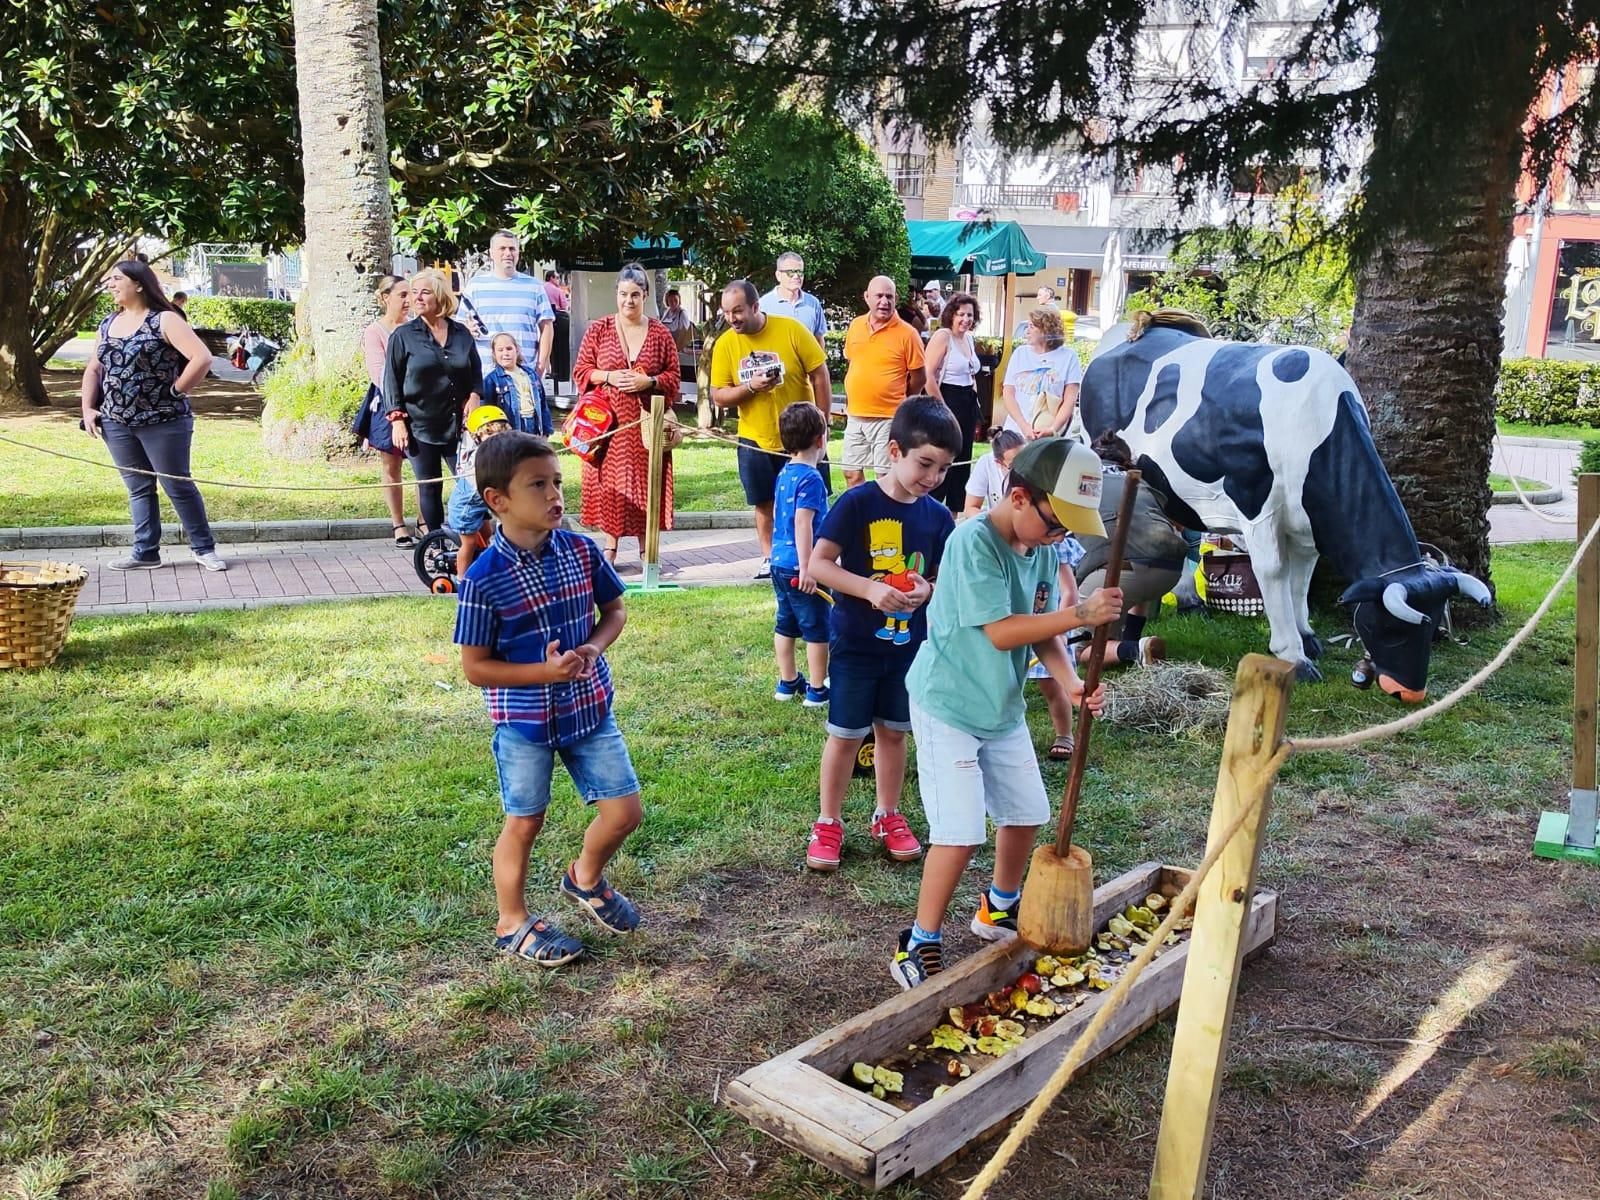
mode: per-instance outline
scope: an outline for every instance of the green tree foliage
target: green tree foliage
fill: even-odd
[[[1203,316],[1215,335],[1237,340],[1312,345],[1334,352],[1342,349],[1354,309],[1354,279],[1347,254],[1328,232],[1325,220],[1306,196],[1286,200],[1269,226],[1242,230],[1204,229],[1185,237],[1172,253],[1172,267],[1147,290],[1129,297],[1127,311],[1165,307],[1182,308]]]
[[[764,117],[746,122],[706,172],[701,190],[719,195],[723,208],[734,218],[736,235],[726,240],[714,236],[695,244],[699,270],[715,282],[747,275],[763,290],[770,286],[776,257],[787,250],[799,253],[807,264],[807,287],[832,305],[856,308],[870,278],[881,273],[897,280],[903,294],[909,287],[910,254],[903,208],[879,162],[858,136],[836,119],[814,111],[780,106]]]
[[[690,101],[675,101],[670,89],[644,68],[651,39],[673,39],[691,17],[686,8],[624,0],[558,0],[532,5],[516,0],[392,0],[383,8],[387,112],[399,237],[428,256],[481,248],[494,228],[516,228],[538,253],[611,252],[638,235],[728,233],[722,196],[695,188],[694,181],[720,150],[736,109],[725,90],[708,87]],[[725,53],[700,65],[707,80],[718,80]],[[642,7],[652,9],[659,20],[646,26],[636,20]]]
[[[291,234],[297,218],[299,173],[292,119],[285,119],[285,97],[293,98],[291,66],[275,29],[255,23],[250,5],[228,11],[221,3],[87,5],[60,0],[8,4],[0,30],[0,290],[9,300],[0,310],[0,405],[44,401],[38,365],[78,329],[106,269],[145,235],[179,245],[208,239],[277,242]]]

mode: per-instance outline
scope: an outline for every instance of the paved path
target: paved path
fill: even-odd
[[[1490,510],[1491,542],[1499,544],[1545,540],[1576,540],[1576,495],[1573,479],[1578,457],[1578,443],[1525,438],[1502,438],[1494,448],[1491,461],[1492,472],[1541,482],[1562,490],[1561,500],[1536,506],[1537,514],[1520,503],[1493,505]]]
[[[127,553],[125,546],[7,551],[5,557],[27,559],[56,558],[83,563],[91,573],[77,606],[81,615],[192,611],[205,608],[248,608],[350,597],[425,594],[412,566],[412,552],[384,540],[356,540],[240,543],[218,547],[233,567],[225,573],[207,573],[190,560],[186,546],[163,546],[166,565],[155,571],[112,572],[104,564]],[[1562,486],[1565,495],[1558,503],[1538,506],[1538,512],[1561,520],[1552,524],[1517,504],[1491,507],[1491,541],[1499,544],[1546,540],[1574,540],[1576,533],[1575,501],[1571,484],[1577,449],[1571,445],[1538,445],[1507,438],[1505,464],[1497,448],[1493,470]],[[752,527],[672,531],[663,535],[662,580],[688,586],[750,584],[759,565],[760,551]],[[619,565],[626,581],[639,579],[639,557],[635,542],[626,541]]]
[[[127,547],[96,547],[54,551],[45,549],[6,552],[8,558],[30,560],[60,558],[85,565],[90,574],[76,608],[79,615],[134,614],[152,612],[182,612],[214,608],[240,609],[334,599],[427,594],[414,570],[411,550],[395,547],[389,540],[220,544],[219,551],[230,563],[230,570],[219,573],[206,572],[191,560],[186,546],[163,546],[164,566],[152,571],[115,572],[104,564],[127,553]],[[662,581],[691,586],[751,584],[762,557],[752,528],[670,532],[663,535]],[[638,552],[631,540],[624,542],[618,565],[625,583],[640,579]]]

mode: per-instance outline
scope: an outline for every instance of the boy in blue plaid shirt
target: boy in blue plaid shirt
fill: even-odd
[[[506,819],[493,853],[493,874],[499,912],[495,940],[498,950],[552,968],[581,955],[582,944],[527,908],[525,886],[531,848],[545,820],[555,759],[560,756],[584,802],[596,809],[577,859],[564,874],[559,889],[610,933],[632,932],[639,923],[638,910],[603,876],[607,864],[642,819],[638,781],[612,711],[614,691],[604,651],[625,627],[624,586],[593,540],[561,529],[564,509],[558,460],[546,441],[513,431],[483,443],[475,464],[479,492],[499,521],[499,529],[461,581],[455,634],[467,681],[482,688],[494,728],[493,749]]]

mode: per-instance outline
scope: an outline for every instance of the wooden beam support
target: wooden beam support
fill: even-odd
[[[1294,672],[1293,664],[1261,655],[1247,655],[1240,663],[1224,742],[1206,851],[1250,808],[1254,809],[1204,880],[1198,892],[1149,1195],[1150,1200],[1198,1200],[1202,1193],[1240,969],[1247,948],[1246,928],[1252,905],[1261,845],[1268,817]]]

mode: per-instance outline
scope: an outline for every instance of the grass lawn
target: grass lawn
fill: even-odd
[[[0,679],[0,1169],[24,1195],[183,1197],[843,1197],[860,1193],[752,1131],[713,1101],[737,1072],[889,996],[887,950],[912,909],[919,872],[874,858],[865,835],[869,790],[859,783],[848,807],[845,868],[824,878],[797,869],[814,805],[821,715],[771,702],[770,597],[755,588],[636,599],[612,664],[648,816],[611,873],[641,903],[648,924],[634,938],[606,942],[579,924],[593,960],[555,974],[494,958],[488,856],[499,822],[486,719],[449,646],[452,606],[430,599],[78,622],[57,669]],[[1279,786],[1261,876],[1284,897],[1279,946],[1246,972],[1211,1163],[1230,1196],[1591,1196],[1600,1128],[1600,909],[1593,872],[1529,857],[1537,810],[1565,802],[1572,635],[1570,595],[1508,668],[1448,716],[1367,753],[1290,759]],[[1217,766],[1217,744],[1106,727],[1097,732],[1078,831],[1102,879],[1148,858],[1198,860]],[[1067,1162],[1105,1200],[1144,1195],[1171,1035],[1164,1023],[1072,1088],[1024,1152],[1006,1196],[1056,1197]],[[1496,550],[1495,577],[1510,620],[1435,651],[1433,685],[1441,693],[1492,655],[1564,564],[1569,548],[1543,544]],[[1355,654],[1331,649],[1325,683],[1296,691],[1290,732],[1347,730],[1394,715],[1391,702],[1343,682]],[[1226,669],[1265,641],[1264,621],[1167,617],[1159,625],[1173,655]],[[534,855],[532,887],[547,902],[585,822],[563,774]],[[1427,1055],[1404,1042],[1445,995],[1468,1010]],[[964,928],[987,854],[958,897],[949,947],[957,958],[976,946]],[[948,1175],[893,1194],[955,1197],[971,1160]],[[1046,784],[1059,795],[1065,768],[1047,763]],[[925,828],[910,784],[907,811]]]
[[[1492,492],[1499,493],[1510,493],[1515,492],[1510,476],[1494,473],[1489,473],[1488,482]],[[1531,492],[1547,490],[1551,485],[1547,483],[1525,477],[1517,477],[1517,482],[1523,492]]]
[[[1600,429],[1593,426],[1567,425],[1538,425],[1516,422],[1498,421],[1497,426],[1502,436],[1518,436],[1583,441],[1600,439]]]
[[[128,524],[128,498],[119,474],[103,467],[50,457],[0,441],[0,525],[21,526]],[[220,412],[214,404],[199,420],[193,447],[192,473],[199,478],[308,487],[377,483],[377,455],[335,462],[294,462],[266,455],[261,443],[258,400],[248,399]],[[383,517],[386,513],[381,492],[254,491],[219,487],[204,487],[208,513],[214,521]],[[683,513],[747,508],[737,475],[735,450],[728,444],[693,439],[674,452],[675,509]],[[104,444],[90,441],[77,427],[79,412],[58,398],[55,407],[35,413],[0,416],[0,434],[46,448],[110,463]],[[568,458],[565,468],[568,508],[576,515],[579,508],[581,464]],[[408,515],[416,517],[414,490],[406,499]],[[834,459],[839,462],[842,438],[835,438]],[[175,519],[164,502],[164,519]]]

